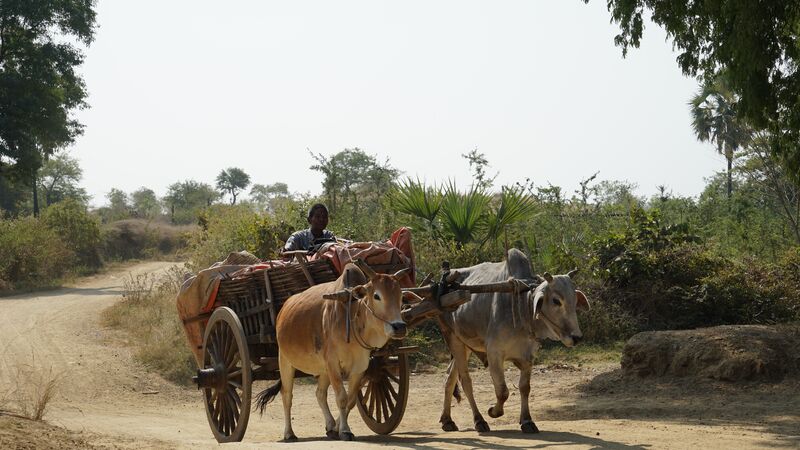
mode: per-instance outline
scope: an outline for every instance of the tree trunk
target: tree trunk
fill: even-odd
[[[32,176],[33,201],[33,211],[34,217],[39,217],[38,191],[37,186],[37,179],[35,171]]]
[[[726,151],[727,169],[727,197],[730,201],[732,194],[732,166],[733,154],[732,150]]]

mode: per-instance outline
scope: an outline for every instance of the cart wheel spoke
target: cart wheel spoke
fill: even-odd
[[[386,396],[386,392],[384,388],[380,386],[381,394],[381,408],[383,411],[383,416],[384,420],[383,421],[385,422],[389,420],[389,400]]]
[[[398,394],[393,385],[388,379],[385,385],[388,392],[391,396],[392,400],[396,400],[398,396]]]
[[[395,407],[396,401],[396,395],[394,391],[389,382],[383,384],[384,391],[387,402],[389,409],[393,411]]]
[[[397,376],[388,371],[385,372],[385,373],[387,377],[393,381],[397,384],[401,383],[400,382],[400,380],[399,376]]]
[[[382,395],[377,385],[373,385],[373,392],[376,398],[376,404],[375,417],[377,422],[379,423],[381,422],[382,406],[383,402]]]
[[[237,409],[241,409],[241,401],[235,389],[229,387],[227,391],[230,398],[233,402],[235,405]]]
[[[376,399],[375,395],[373,391],[373,387],[371,384],[367,386],[367,391],[369,394],[369,416],[373,416],[375,409]]]

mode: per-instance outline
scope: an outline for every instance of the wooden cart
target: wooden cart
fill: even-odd
[[[307,261],[302,252],[295,252],[295,261],[288,265],[253,271],[246,277],[221,281],[214,309],[209,316],[196,318],[204,321],[207,317],[203,343],[203,364],[193,379],[202,391],[208,420],[216,440],[221,443],[241,441],[245,434],[251,409],[252,383],[256,380],[279,380],[278,349],[275,328],[277,315],[282,305],[290,296],[306,289],[312,285],[336,280],[338,276],[331,262],[325,259]],[[408,353],[415,351],[418,347],[403,346],[391,340],[384,348],[374,351],[358,395],[357,407],[364,422],[376,434],[388,434],[397,428],[404,414],[409,392],[409,373]],[[453,310],[470,299],[471,292],[510,291],[520,287],[510,282],[479,286],[459,286],[454,284],[455,274],[450,274],[447,266],[439,281],[423,287],[409,289],[424,298],[420,303],[404,306],[403,319],[411,327],[444,311]],[[393,273],[405,267],[400,264],[389,264],[371,267],[378,272]],[[298,372],[296,376],[309,376]]]

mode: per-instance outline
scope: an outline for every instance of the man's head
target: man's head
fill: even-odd
[[[310,225],[311,231],[315,233],[320,233],[327,227],[328,221],[328,211],[325,205],[318,203],[312,206],[309,211],[307,220]]]

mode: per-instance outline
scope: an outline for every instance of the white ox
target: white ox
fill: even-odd
[[[443,409],[440,421],[444,431],[457,431],[458,427],[451,418],[451,396],[458,396],[457,383],[459,378],[472,409],[475,428],[479,433],[491,430],[476,405],[467,363],[471,353],[475,353],[489,368],[497,400],[487,413],[494,418],[504,415],[503,406],[509,395],[504,376],[504,361],[511,361],[520,370],[519,387],[521,398],[520,426],[523,432],[534,433],[539,431],[531,417],[529,407],[530,379],[534,354],[540,348],[540,341],[546,338],[560,341],[569,348],[580,342],[582,335],[576,316],[576,309],[589,309],[589,304],[584,294],[576,289],[572,278],[576,270],[567,275],[552,276],[545,272],[545,281],[532,291],[520,294],[503,293],[473,294],[472,299],[453,312],[440,315],[439,322],[452,357],[446,381]],[[460,275],[458,281],[464,285],[493,283],[513,278],[535,283],[528,258],[518,249],[510,249],[505,262],[485,263],[456,270]]]

